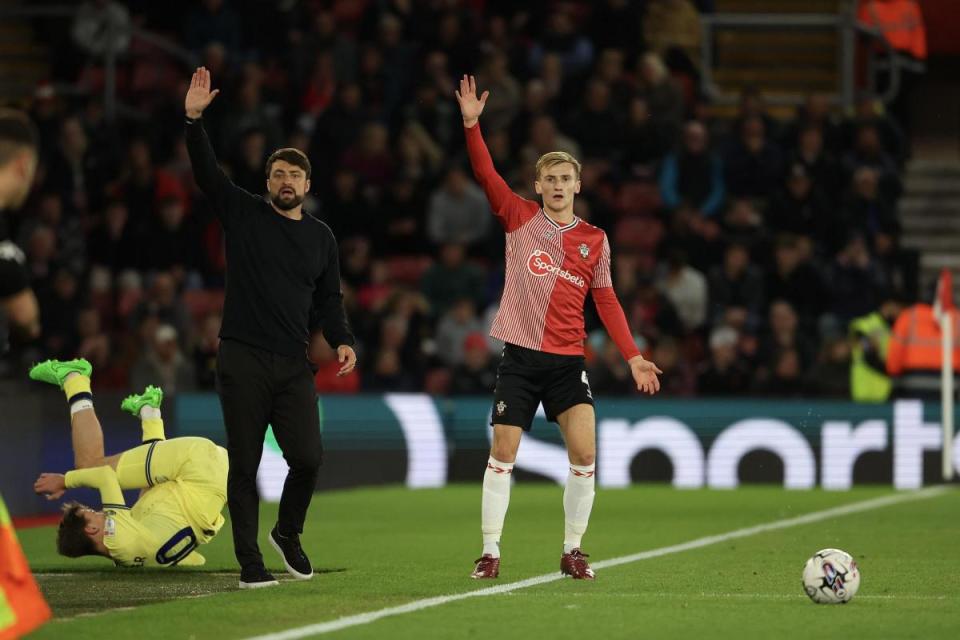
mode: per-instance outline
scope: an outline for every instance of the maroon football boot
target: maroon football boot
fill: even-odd
[[[589,554],[584,554],[579,548],[575,548],[569,553],[562,554],[560,565],[560,569],[562,574],[571,576],[574,579],[582,579],[591,580],[595,579],[595,575],[593,571],[586,560]]]
[[[474,570],[470,576],[474,579],[493,579],[498,578],[499,574],[500,558],[485,554],[480,558],[475,561],[476,565]]]

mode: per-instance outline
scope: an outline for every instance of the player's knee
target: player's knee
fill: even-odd
[[[285,455],[288,464],[292,470],[305,471],[317,471],[321,465],[322,461],[322,452],[319,450],[307,450],[305,451],[299,451]]]
[[[596,456],[595,451],[590,450],[588,451],[570,451],[569,456],[570,462],[578,466],[589,466],[595,464]]]
[[[512,463],[516,461],[517,449],[508,443],[501,444],[496,442],[491,449],[491,456],[498,461],[506,463]]]

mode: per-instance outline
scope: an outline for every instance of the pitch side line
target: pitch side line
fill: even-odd
[[[641,561],[705,547],[719,543],[764,533],[885,507],[897,504],[936,497],[949,491],[947,487],[938,486],[907,493],[901,493],[836,507],[803,515],[704,537],[682,543],[592,563],[593,569],[602,569]],[[471,598],[503,594],[564,579],[559,571],[519,581],[461,593],[438,596],[414,601],[406,604],[349,616],[274,633],[251,637],[247,640],[294,640],[341,630],[374,622],[383,618],[400,615]]]

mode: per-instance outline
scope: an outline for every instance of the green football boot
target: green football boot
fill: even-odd
[[[121,409],[131,414],[139,418],[141,407],[148,406],[159,409],[163,398],[163,391],[159,386],[148,385],[142,394],[133,394],[126,397],[121,404]]]
[[[85,359],[81,358],[67,361],[61,361],[53,359],[42,362],[35,365],[29,370],[29,377],[34,380],[56,385],[62,389],[67,376],[71,373],[77,373],[85,376],[90,377],[92,372],[92,365]]]

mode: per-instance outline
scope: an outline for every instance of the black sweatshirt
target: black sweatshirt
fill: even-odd
[[[264,196],[255,196],[232,183],[220,168],[201,121],[187,119],[186,142],[196,182],[206,196],[225,229],[227,268],[225,302],[220,337],[239,341],[276,353],[291,356],[305,355],[310,334],[319,329],[332,347],[355,344],[347,322],[340,283],[338,247],[333,233],[326,224],[304,212],[301,220],[293,220],[278,213]]]

